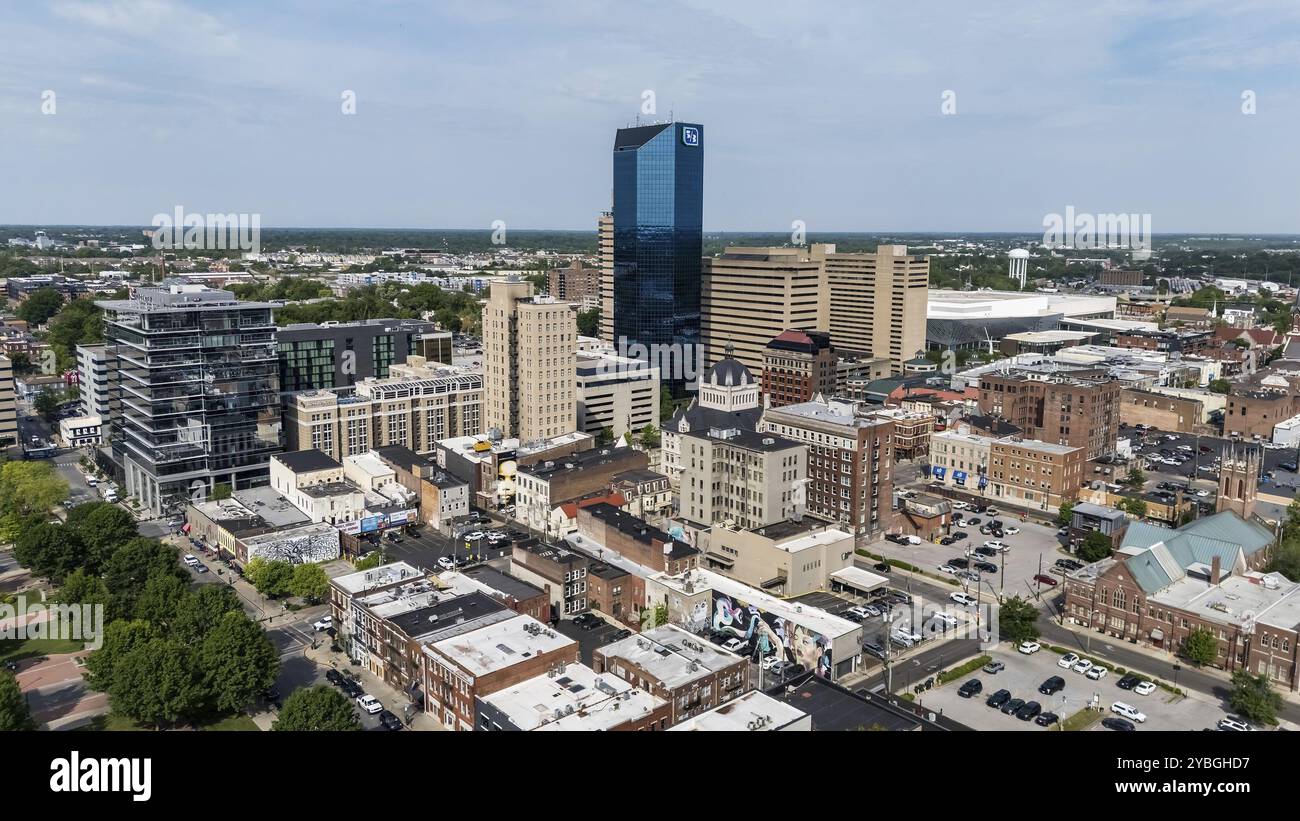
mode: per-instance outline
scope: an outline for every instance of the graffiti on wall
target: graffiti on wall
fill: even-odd
[[[331,528],[327,531],[323,530],[297,534],[291,533],[271,541],[247,544],[249,560],[260,557],[269,561],[283,561],[295,564],[320,563],[337,559],[340,555],[340,542],[338,530]]]
[[[748,643],[745,651],[752,657],[762,657],[774,652],[779,653],[785,661],[800,664],[824,678],[830,678],[832,669],[832,644],[830,639],[805,627],[764,611],[739,599],[714,590],[711,626],[716,631],[730,633]]]

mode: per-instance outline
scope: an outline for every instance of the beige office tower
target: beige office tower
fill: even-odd
[[[729,344],[734,347],[734,357],[755,374],[762,373],[764,347],[775,337],[790,329],[825,330],[828,326],[827,274],[824,264],[825,254],[835,246],[815,245],[807,247],[729,247],[721,256],[703,258],[701,300],[701,333],[706,368],[725,358]]]
[[[905,245],[880,245],[875,253],[834,253],[834,246],[829,247],[826,254],[826,266],[829,285],[829,311],[832,342],[838,351],[845,353],[852,351],[878,358],[888,358],[895,373],[902,372],[902,363],[925,349],[928,290],[929,257],[908,254]]]
[[[482,311],[483,371],[483,426],[490,433],[494,428],[504,437],[516,437],[527,443],[576,431],[576,369],[577,331],[575,307],[547,296],[534,296],[531,283],[515,278],[492,280],[489,297]]]
[[[14,445],[19,443],[16,409],[16,388],[11,359],[0,355],[0,446]]]
[[[613,291],[614,225],[612,212],[605,212],[598,218],[598,266],[600,271],[599,290],[600,319],[599,337],[607,342],[614,343],[614,304]]]

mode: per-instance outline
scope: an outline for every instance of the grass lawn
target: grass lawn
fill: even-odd
[[[201,727],[200,729],[211,731],[246,731],[257,732],[261,730],[249,716],[243,714],[239,714],[221,719],[215,722]]]
[[[81,641],[57,639],[13,639],[0,641],[0,663],[10,660],[19,660],[39,656],[77,652],[84,649],[85,643]]]
[[[1091,726],[1104,717],[1104,712],[1095,710],[1084,709],[1065,719],[1062,723],[1062,728],[1066,731],[1079,731],[1084,730]]]
[[[110,712],[108,715],[98,716],[86,725],[77,729],[91,731],[150,731],[130,719]],[[256,732],[261,730],[248,715],[240,714],[219,719],[212,723],[200,726],[194,729],[212,731],[247,731]]]

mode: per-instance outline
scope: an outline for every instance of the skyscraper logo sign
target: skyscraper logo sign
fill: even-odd
[[[684,145],[698,147],[700,138],[698,128],[686,126],[682,127],[682,141]]]

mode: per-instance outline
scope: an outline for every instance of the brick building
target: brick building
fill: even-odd
[[[577,512],[578,532],[581,537],[642,566],[676,575],[698,566],[700,551],[682,541],[673,539],[669,534],[614,506],[605,503],[579,508]]]
[[[1115,454],[1119,420],[1118,404],[1121,388],[1120,382],[1107,374],[1101,373],[1047,377],[1012,371],[1007,373],[992,373],[981,376],[978,404],[980,413],[1001,416],[1021,429],[1026,438],[1083,448],[1087,460]]]
[[[772,339],[763,350],[762,391],[767,397],[769,406],[774,407],[810,401],[816,396],[831,397],[835,394],[837,375],[836,354],[828,332],[804,330],[787,330]]]
[[[1271,441],[1273,429],[1277,424],[1296,415],[1299,409],[1297,399],[1288,391],[1270,390],[1239,390],[1229,394],[1224,415],[1224,435],[1238,436],[1244,439],[1258,438]]]
[[[1130,426],[1141,424],[1164,431],[1177,432],[1190,432],[1206,418],[1203,403],[1198,399],[1126,388],[1120,393],[1120,423]]]

